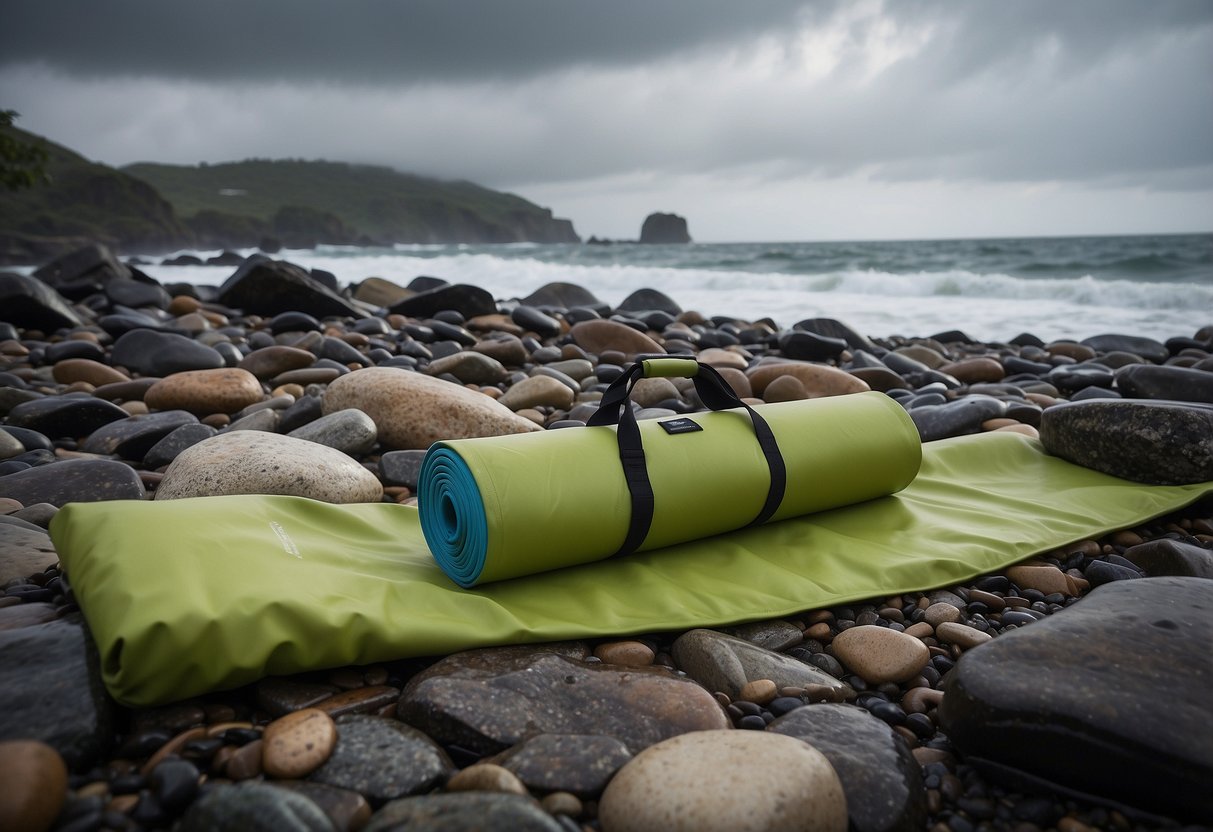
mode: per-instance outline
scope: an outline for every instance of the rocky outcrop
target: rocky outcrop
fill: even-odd
[[[678,215],[657,212],[649,215],[643,223],[639,242],[645,244],[683,244],[691,242],[686,219]]]

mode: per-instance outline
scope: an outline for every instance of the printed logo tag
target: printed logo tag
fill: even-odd
[[[703,430],[702,426],[692,420],[691,418],[680,418],[659,422],[660,426],[670,435],[701,431]]]

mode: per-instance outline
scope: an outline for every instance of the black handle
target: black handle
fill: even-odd
[[[588,426],[618,425],[617,433],[620,457],[631,498],[631,517],[625,541],[614,556],[631,554],[642,544],[651,527],[654,508],[654,499],[638,424],[630,403],[630,394],[636,382],[642,377],[692,377],[700,400],[711,410],[744,408],[749,415],[758,442],[767,462],[770,474],[770,486],[762,509],[748,525],[765,523],[779,507],[786,489],[786,467],[775,437],[768,424],[754,409],[740,399],[714,367],[693,360],[663,356],[638,360],[614,381],[603,395],[599,408],[588,421]]]

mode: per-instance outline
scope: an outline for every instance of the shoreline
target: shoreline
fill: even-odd
[[[0,766],[17,759],[31,794],[62,792],[53,807],[39,810],[73,829],[155,829],[183,819],[182,830],[248,822],[241,801],[295,828],[399,828],[395,813],[430,811],[415,800],[464,800],[471,813],[544,829],[611,829],[612,804],[638,811],[635,800],[605,795],[610,776],[634,764],[643,749],[597,742],[508,737],[519,694],[502,695],[456,730],[451,704],[425,691],[427,678],[458,685],[467,671],[458,657],[325,669],[150,709],[123,709],[84,681],[96,661],[45,529],[63,502],[107,496],[143,500],[171,487],[179,494],[255,493],[271,484],[232,461],[236,479],[192,493],[177,459],[241,428],[325,447],[347,460],[340,477],[301,470],[287,493],[330,500],[415,503],[418,455],[429,443],[402,438],[410,414],[324,408],[329,386],[371,367],[395,368],[479,395],[527,429],[577,428],[631,355],[659,351],[694,356],[718,369],[737,394],[755,405],[876,389],[901,402],[926,442],[993,430],[1038,437],[1045,414],[1069,401],[1087,401],[1107,413],[1114,404],[1185,400],[1196,415],[1213,402],[1213,324],[1160,341],[1128,333],[1048,343],[1026,335],[1007,345],[974,342],[958,330],[931,338],[869,337],[827,317],[790,329],[689,311],[661,292],[639,291],[612,308],[598,302],[590,287],[549,284],[509,308],[475,287],[364,281],[349,297],[295,267],[271,263],[251,270],[222,296],[138,280],[112,257],[93,256],[62,266],[44,282],[22,277],[0,320],[0,501],[1,533],[25,533],[0,580],[0,651],[9,713],[26,713],[53,671],[77,682],[39,706],[61,718],[74,739],[57,749],[63,773],[41,748],[0,751]],[[959,584],[730,628],[749,648],[709,636],[698,654],[689,633],[659,633],[542,648],[502,648],[479,654],[488,672],[476,683],[513,691],[512,675],[554,665],[596,680],[637,676],[663,686],[693,685],[707,701],[685,709],[709,725],[767,737],[772,723],[828,751],[841,735],[870,771],[845,773],[843,791],[892,789],[888,814],[868,816],[850,802],[851,823],[866,828],[1063,830],[1165,828],[1167,812],[1149,802],[1151,760],[1142,758],[1139,789],[1116,793],[1119,810],[1066,796],[1040,797],[978,768],[941,730],[940,709],[959,683],[957,665],[973,666],[1010,632],[1059,632],[1079,599],[1109,597],[1146,577],[1202,590],[1201,568],[1213,569],[1213,503],[1208,498],[1170,516],[1045,552],[1030,562]],[[652,379],[636,397],[642,420],[696,413],[702,406],[686,380]],[[1123,450],[1115,461],[1137,480],[1178,475],[1184,436],[1159,437],[1144,458]],[[332,762],[293,769],[270,749],[318,727]],[[1174,661],[1159,669],[1130,641],[1113,655],[1175,687],[1196,685]],[[44,639],[76,643],[63,667],[21,675],[18,650],[49,653]],[[593,713],[580,713],[548,738],[606,734]],[[818,707],[846,722],[837,736],[815,736],[802,722]],[[604,692],[600,709],[636,724],[645,705]],[[1163,740],[1187,726],[1159,700],[1149,708]],[[753,650],[755,672],[721,681],[737,650]],[[1125,636],[1116,604],[1097,619],[1110,644]],[[837,811],[823,790],[798,797],[807,811]],[[1099,741],[1119,728],[1098,721],[1077,731]],[[1209,616],[1180,610],[1178,626],[1210,627]],[[758,760],[743,754],[725,780],[743,779]],[[878,644],[847,648],[851,629],[875,637]],[[751,785],[755,813],[769,800],[760,783]],[[466,430],[431,416],[421,429]],[[1174,818],[1191,822],[1195,806],[1175,803]],[[56,466],[72,461],[83,475],[56,476]],[[386,758],[373,750],[381,740],[396,750]],[[491,809],[467,798],[494,794]],[[20,729],[4,721],[0,740]]]

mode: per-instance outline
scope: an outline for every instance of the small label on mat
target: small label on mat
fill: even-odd
[[[684,418],[675,419],[659,422],[660,426],[670,435],[700,431],[704,430],[701,426],[689,418]]]

